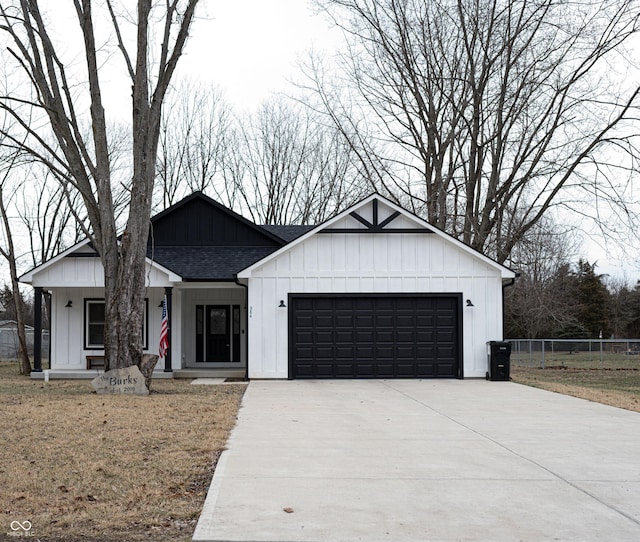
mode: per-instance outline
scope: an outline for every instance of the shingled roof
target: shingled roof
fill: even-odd
[[[310,230],[314,226],[259,226],[201,193],[197,192],[185,198],[152,218],[152,228],[147,249],[147,257],[180,276],[186,281],[230,281],[235,279],[238,272],[255,263]]]
[[[316,226],[310,225],[261,225],[260,227],[277,236],[288,243],[296,239],[314,228]]]
[[[277,249],[279,247],[217,247],[203,246],[199,247],[191,246],[184,247],[176,246],[161,246],[154,249],[148,248],[147,256],[166,268],[181,276],[184,281],[205,281],[222,280],[226,281],[233,280],[238,272],[263,258]]]

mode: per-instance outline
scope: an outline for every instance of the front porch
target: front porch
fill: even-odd
[[[144,354],[157,354],[159,347],[163,300],[167,303],[168,315],[169,349],[164,359],[160,359],[154,371],[154,378],[195,378],[200,377],[223,378],[244,378],[247,373],[247,300],[246,287],[232,281],[175,283],[171,285],[152,285],[147,288],[143,334]],[[104,293],[102,288],[72,287],[59,287],[49,289],[53,337],[48,366],[44,365],[40,348],[35,348],[33,379],[45,379],[43,369],[47,370],[49,379],[90,379],[104,372],[104,347],[102,343],[104,323]],[[43,288],[35,287],[36,301],[43,295]],[[40,328],[40,322],[36,322],[36,328]],[[85,330],[78,334],[77,329]]]
[[[237,379],[246,377],[246,369],[180,369],[170,372],[165,372],[162,370],[156,370],[153,374],[153,379],[169,379],[173,378],[180,379],[211,378],[232,378]],[[31,379],[44,381],[47,377],[51,380],[91,380],[104,372],[97,370],[67,370],[45,369],[39,372],[35,371],[31,373]]]

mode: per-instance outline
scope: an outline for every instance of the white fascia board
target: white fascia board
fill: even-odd
[[[516,273],[512,270],[490,258],[482,253],[470,247],[461,241],[410,212],[391,201],[381,196],[377,196],[381,201],[393,209],[399,212],[409,219],[421,226],[430,229],[435,234],[472,256],[481,260],[489,266],[499,270],[503,279],[510,279],[516,277]]]
[[[34,276],[44,270],[60,261],[60,260],[86,246],[91,242],[88,238],[67,249],[51,259],[36,267],[19,277],[19,282],[27,284],[32,284]],[[182,282],[182,277],[154,261],[149,258],[145,258],[147,264],[154,268],[155,268],[166,274],[169,282]]]
[[[376,197],[376,194],[373,194],[354,206],[350,207],[341,213],[319,225],[315,227],[311,230],[258,261],[236,274],[238,279],[247,279],[251,277],[252,271],[291,249],[317,233],[317,232],[330,226],[341,219],[347,214],[364,205]]]
[[[157,269],[164,273],[168,276],[168,281],[173,282],[182,282],[182,277],[174,272],[147,257],[146,256],[146,261],[148,265],[149,265],[153,268]]]
[[[421,227],[427,228],[431,231],[431,235],[437,235],[473,257],[481,260],[491,267],[499,270],[502,279],[512,279],[516,277],[516,272],[502,265],[443,231],[384,197],[375,193],[358,203],[348,208],[334,217],[319,225],[298,238],[238,273],[237,278],[250,278],[253,270],[263,265],[301,243],[318,232],[329,227],[349,214],[365,206],[373,200],[377,199],[392,209],[398,212]],[[367,233],[365,228],[362,233]]]
[[[25,273],[18,278],[19,282],[31,284],[33,280],[33,276],[44,270],[62,259],[68,255],[89,244],[90,240],[88,238],[79,242],[60,253],[56,256]]]

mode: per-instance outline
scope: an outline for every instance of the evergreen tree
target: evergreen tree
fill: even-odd
[[[640,281],[638,281],[634,289],[629,292],[627,304],[626,302],[628,319],[624,329],[626,337],[624,338],[640,338]]]
[[[609,308],[610,294],[602,280],[602,276],[595,273],[596,263],[592,264],[585,260],[579,259],[576,277],[575,299],[577,303],[576,310],[576,318],[587,331],[590,338],[609,338],[611,331],[609,320]]]

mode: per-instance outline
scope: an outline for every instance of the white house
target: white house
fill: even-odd
[[[167,297],[170,320],[170,351],[156,368],[156,375],[246,375],[250,378],[445,378],[484,377],[487,370],[486,341],[502,339],[503,287],[513,282],[516,274],[375,193],[319,226],[258,226],[198,192],[153,217],[148,253],[147,291],[143,337],[146,352],[157,353],[163,297]],[[101,366],[104,317],[103,272],[100,259],[86,240],[22,276],[21,281],[34,285],[38,305],[43,293],[51,294],[51,377],[93,377]],[[36,372],[39,368],[39,348],[36,344]]]

